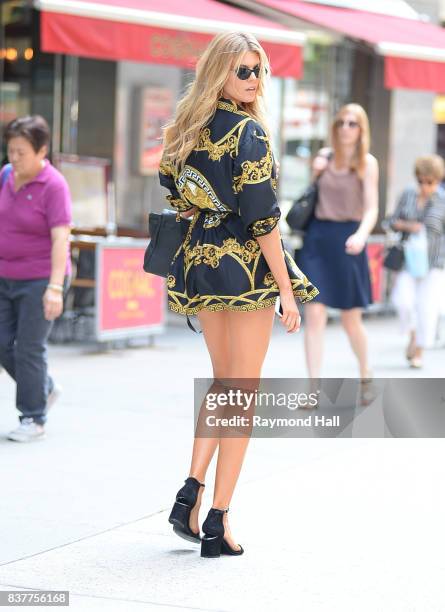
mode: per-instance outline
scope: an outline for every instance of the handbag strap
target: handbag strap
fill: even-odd
[[[187,320],[187,324],[190,330],[198,334],[201,334],[202,332],[202,330],[197,330],[193,325],[188,315],[186,316]]]

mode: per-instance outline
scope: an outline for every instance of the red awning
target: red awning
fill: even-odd
[[[257,4],[271,8],[354,39],[371,44],[377,52],[385,57],[385,87],[390,88],[399,88],[429,90],[438,92],[445,91],[445,29],[433,24],[413,19],[408,19],[361,11],[314,4],[297,0],[257,0]]]
[[[37,7],[41,10],[41,45],[43,51],[117,61],[124,60],[191,67],[214,35],[219,32],[235,30],[248,31],[258,37],[270,58],[273,74],[284,77],[300,77],[302,73],[302,47],[304,36],[281,25],[213,0],[103,0],[36,0]]]

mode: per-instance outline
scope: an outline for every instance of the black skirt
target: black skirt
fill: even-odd
[[[296,255],[296,260],[319,290],[319,295],[313,300],[331,307],[345,310],[358,307],[365,307],[372,302],[371,286],[366,248],[359,255],[348,255],[345,250],[345,243],[348,237],[357,231],[359,223],[355,221],[340,222],[336,221],[320,220],[315,218],[311,222],[305,235],[303,248]]]
[[[244,229],[239,215],[232,213],[221,213],[205,210],[198,210],[194,215],[187,236],[175,255],[170,267],[170,272],[167,278],[168,304],[170,309],[181,314],[192,315],[203,309],[213,311],[229,310],[238,311],[253,311],[272,306],[279,294],[279,290],[256,239],[249,235]],[[286,263],[294,294],[301,302],[309,301],[317,295],[318,291],[299,269],[290,254],[284,251]]]

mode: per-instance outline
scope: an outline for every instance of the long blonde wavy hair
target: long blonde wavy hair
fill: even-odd
[[[344,162],[342,150],[338,136],[338,122],[342,120],[347,114],[353,114],[355,117],[360,129],[360,134],[357,142],[355,151],[350,166],[352,170],[356,171],[359,177],[363,180],[366,169],[366,159],[369,152],[370,144],[370,130],[368,117],[365,110],[359,104],[349,103],[340,108],[335,117],[331,127],[331,140],[333,148],[335,161],[337,166],[343,166]]]
[[[168,161],[179,171],[190,153],[198,143],[200,130],[211,120],[217,108],[218,100],[221,96],[226,82],[232,69],[237,70],[241,64],[243,55],[249,51],[255,52],[259,55],[261,69],[257,94],[254,101],[242,105],[245,111],[261,124],[266,133],[270,133],[265,117],[264,98],[266,81],[270,73],[269,61],[265,52],[255,37],[249,33],[230,32],[217,35],[211,42],[197,63],[195,79],[189,86],[185,94],[177,105],[175,116],[164,128],[163,139],[164,148],[163,158]]]

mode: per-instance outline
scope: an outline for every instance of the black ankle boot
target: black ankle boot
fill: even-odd
[[[176,501],[169,517],[169,523],[173,524],[173,529],[176,534],[185,539],[196,543],[201,541],[200,534],[192,531],[189,524],[191,511],[196,504],[200,487],[206,486],[193,477],[188,477],[185,481],[185,485],[179,490],[176,496]]]
[[[224,531],[223,518],[224,514],[228,512],[229,508],[222,510],[214,508],[211,508],[206,519],[203,524],[202,528],[204,533],[201,543],[201,557],[218,557],[222,554],[237,556],[243,554],[244,550],[240,544],[240,550],[236,550],[232,549],[224,538]]]

